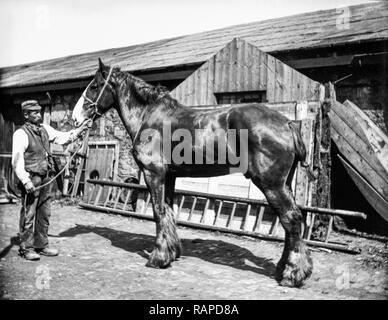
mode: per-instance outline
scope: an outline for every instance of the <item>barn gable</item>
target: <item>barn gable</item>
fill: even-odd
[[[253,45],[240,38],[235,38],[215,54],[177,87],[172,91],[172,96],[184,104],[194,106],[223,104],[227,103],[260,102],[279,102],[307,100],[312,101],[319,99],[319,83],[314,81]]]

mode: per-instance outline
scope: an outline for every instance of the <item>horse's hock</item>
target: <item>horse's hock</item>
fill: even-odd
[[[312,80],[273,57],[263,52],[256,47],[240,39],[234,39],[199,68],[171,92],[172,96],[183,104],[205,110],[222,108],[226,106],[251,102],[261,103],[281,113],[299,125],[307,151],[307,161],[316,176],[316,180],[310,179],[306,169],[299,164],[294,176],[292,184],[293,191],[297,204],[302,207],[306,218],[306,226],[304,236],[312,245],[321,245],[335,249],[348,249],[344,246],[329,243],[334,214],[340,215],[340,211],[313,210],[313,207],[330,208],[330,174],[331,170],[330,149],[330,120],[328,116],[330,106],[335,100],[333,87],[323,85]],[[234,174],[226,176],[207,178],[177,178],[176,188],[182,191],[176,196],[174,209],[180,222],[188,226],[205,228],[242,234],[268,236],[272,239],[282,239],[284,230],[280,227],[279,219],[274,216],[264,201],[265,197],[255,185],[241,174]],[[140,188],[136,211],[127,208],[127,203],[130,196],[130,185],[96,185],[94,181],[89,183],[88,193],[81,205],[91,208],[152,219],[149,194]],[[314,225],[319,225],[319,234],[314,232]],[[353,215],[349,211],[343,215]],[[140,183],[144,185],[143,178]]]

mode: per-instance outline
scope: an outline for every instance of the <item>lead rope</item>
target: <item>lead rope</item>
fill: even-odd
[[[96,115],[100,115],[101,117],[101,113],[98,112],[98,103],[105,89],[108,85],[111,86],[108,82],[112,74],[113,70],[113,66],[112,66],[109,71],[109,72],[102,89],[99,93],[98,97],[97,97],[96,101],[93,101],[87,97],[82,94],[82,95],[87,101],[91,103],[91,105],[95,107],[95,112],[92,118],[93,122]],[[35,191],[39,190],[53,182],[66,168],[71,162],[72,160],[81,148],[83,144],[81,144],[79,148],[77,150],[71,157],[64,167],[50,180],[44,184],[41,185],[35,188]],[[93,81],[93,80],[88,84],[87,88],[90,86]],[[137,138],[138,132],[137,131],[135,138],[136,136]]]
[[[81,148],[82,147],[82,143],[80,146],[74,153],[70,158],[62,169],[51,179],[47,182],[37,187],[35,187],[35,191],[37,191],[50,184],[61,174],[66,168],[67,167],[68,167],[75,156]]]
[[[83,144],[80,144],[80,146],[78,148],[73,154],[62,169],[51,179],[47,182],[35,188],[35,191],[39,190],[55,181],[58,176],[68,167],[75,156],[81,148],[82,148]],[[93,115],[92,120],[93,122],[96,115]],[[91,129],[87,129],[88,132]],[[82,136],[85,136],[86,132],[85,134]],[[79,139],[79,138],[80,137],[76,138]]]

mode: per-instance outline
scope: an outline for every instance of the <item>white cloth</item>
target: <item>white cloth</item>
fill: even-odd
[[[30,179],[29,174],[25,169],[24,154],[28,147],[29,142],[26,132],[20,128],[15,131],[13,135],[12,154],[12,165],[15,172],[17,176],[23,184],[27,183]],[[68,132],[61,132],[57,130],[46,124],[41,124],[47,131],[50,142],[58,144],[63,145],[73,142],[77,139],[78,129],[74,129]]]

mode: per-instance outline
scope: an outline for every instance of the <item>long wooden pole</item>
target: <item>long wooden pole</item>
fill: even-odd
[[[79,162],[79,163],[75,177],[72,191],[71,195],[71,199],[77,195],[79,184],[81,177],[86,157],[86,153],[88,148],[88,143],[90,131],[88,128],[84,135],[82,147],[80,151],[81,158]]]

